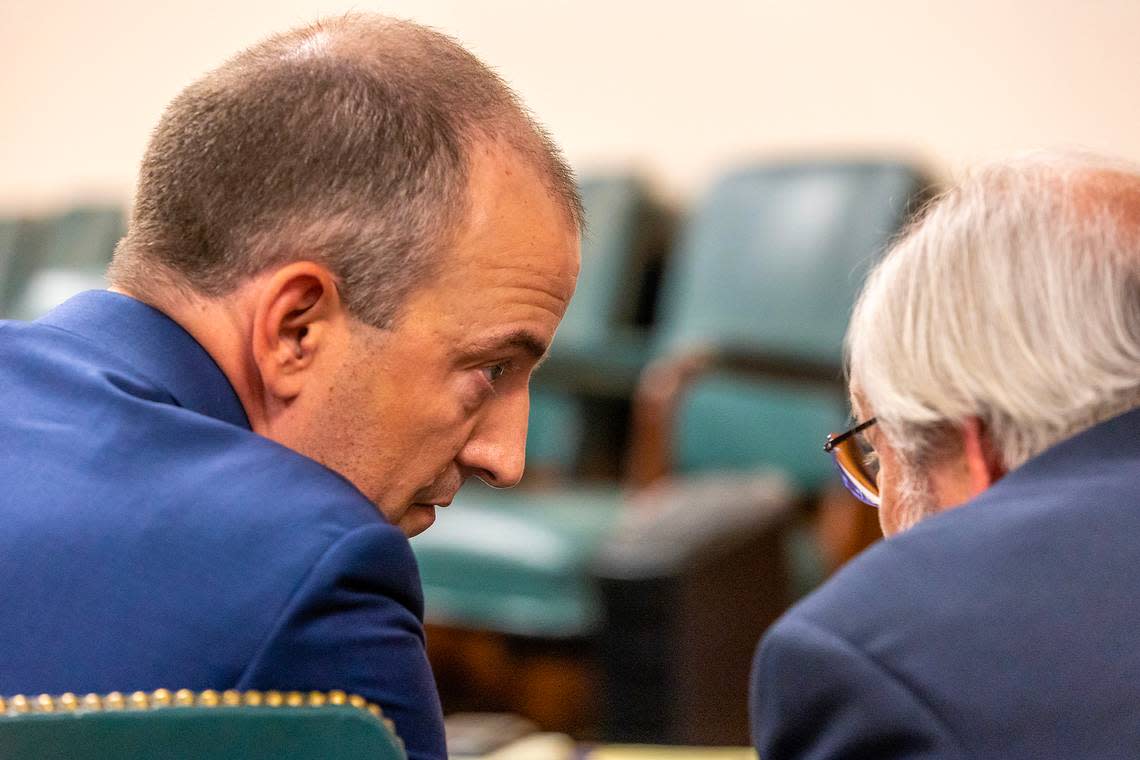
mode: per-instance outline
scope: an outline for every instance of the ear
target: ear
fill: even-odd
[[[990,487],[1007,473],[987,428],[978,417],[969,417],[962,423],[961,432],[964,458],[968,476],[967,484],[971,499]]]
[[[252,354],[267,395],[281,402],[288,402],[300,394],[305,384],[313,375],[313,370],[342,344],[346,316],[333,275],[322,265],[312,262],[295,262],[275,271],[266,281],[257,295],[251,339]]]

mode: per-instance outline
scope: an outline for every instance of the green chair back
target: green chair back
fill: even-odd
[[[832,474],[830,463],[818,451],[825,434],[843,425],[847,406],[839,386],[843,338],[852,305],[869,266],[907,219],[928,183],[914,168],[895,162],[813,162],[759,167],[733,173],[715,185],[688,222],[666,282],[662,325],[655,339],[659,354],[699,345],[728,347],[784,360],[836,367],[836,390],[783,381],[742,382],[715,375],[702,382],[689,394],[675,439],[674,459],[680,472],[776,466],[793,475],[798,484],[811,490]]]
[[[125,232],[125,222],[122,210],[117,207],[90,206],[73,208],[46,221],[42,245],[43,250],[39,266],[46,268],[104,269],[109,262],[116,245]]]
[[[579,185],[587,226],[581,244],[581,268],[574,297],[559,328],[556,345],[602,344],[611,339],[614,333],[633,328],[638,306],[637,299],[648,262],[646,236],[652,234],[651,226],[657,221],[647,188],[639,178],[627,174],[586,178]]]
[[[122,211],[114,207],[80,207],[37,223],[34,251],[23,252],[22,271],[13,279],[6,309],[7,315],[20,319],[36,319],[77,292],[106,287],[104,273],[118,241],[126,230]]]
[[[22,218],[8,218],[0,220],[0,318],[9,317],[12,303],[19,294],[39,259],[39,226],[30,220]]]
[[[802,489],[812,492],[835,476],[831,460],[821,450],[826,433],[841,430],[847,413],[845,397],[837,391],[790,382],[713,374],[698,383],[690,392],[680,411],[673,454],[681,473],[707,473],[717,471],[748,471],[768,465],[777,467]]]
[[[45,760],[308,760],[405,760],[403,745],[377,708],[337,692],[306,695],[250,692],[159,692],[79,697],[75,695],[0,698],[0,757]]]
[[[652,241],[663,219],[642,180],[630,174],[584,178],[579,187],[585,212],[586,228],[581,247],[581,268],[575,294],[557,333],[552,352],[577,351],[590,352],[614,343],[616,337],[628,338],[641,306],[639,300],[652,254]],[[583,441],[586,411],[581,400],[571,390],[550,388],[539,374],[532,395],[527,454],[528,467],[534,470],[565,475],[574,471]]]
[[[709,341],[839,365],[849,310],[870,264],[899,230],[926,184],[913,168],[899,163],[851,162],[821,162],[758,167],[731,173],[713,187],[687,222],[667,276],[663,318],[656,341],[660,350]]]

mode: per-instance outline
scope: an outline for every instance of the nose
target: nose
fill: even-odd
[[[525,449],[529,409],[529,395],[525,392],[512,399],[500,398],[493,408],[488,408],[473,430],[471,436],[459,453],[457,461],[465,476],[473,476],[496,488],[510,488],[521,480],[525,466]]]

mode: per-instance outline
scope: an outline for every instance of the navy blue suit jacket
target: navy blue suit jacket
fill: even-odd
[[[1048,450],[1007,475],[971,503],[936,516],[866,552],[781,619],[764,638],[754,663],[752,690],[753,734],[761,757],[767,760],[830,758],[1140,758],[1140,408],[1099,425]]]
[[[222,372],[191,335],[161,313],[127,296],[97,290],[76,297],[36,323],[0,322],[0,694],[127,691],[162,688],[322,690],[341,689],[377,702],[395,722],[412,758],[445,758],[441,710],[423,644],[421,582],[408,542],[349,481],[313,461],[252,432],[241,405]]]

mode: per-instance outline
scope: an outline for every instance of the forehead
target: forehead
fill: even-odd
[[[478,283],[542,291],[555,300],[568,301],[575,285],[579,266],[579,235],[564,208],[552,195],[540,173],[513,149],[494,142],[488,142],[474,147],[471,163],[467,215],[457,235],[442,278],[462,279],[472,284]]]
[[[472,160],[467,214],[430,285],[413,294],[407,309],[407,322],[459,352],[463,345],[481,345],[505,336],[527,335],[534,345],[548,346],[573,292],[579,268],[579,234],[560,204],[552,197],[540,174],[512,151],[493,145],[477,147]]]

